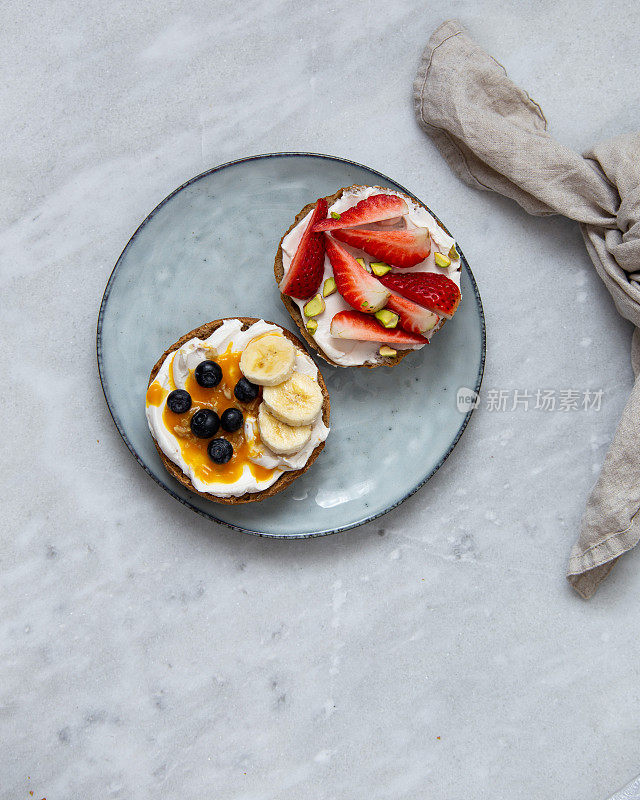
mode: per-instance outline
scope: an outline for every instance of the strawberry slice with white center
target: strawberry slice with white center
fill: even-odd
[[[327,231],[348,227],[352,227],[392,219],[406,214],[409,210],[407,204],[402,198],[395,195],[377,194],[362,200],[352,207],[341,213],[337,219],[329,218],[315,224],[314,232]]]
[[[316,293],[322,280],[324,272],[324,240],[322,234],[313,234],[313,227],[317,221],[327,216],[327,201],[323,198],[318,200],[309,222],[303,234],[297,249],[291,261],[289,269],[279,285],[281,293],[303,301]]]
[[[455,282],[441,273],[421,272],[414,273],[398,274],[390,273],[380,278],[381,283],[394,292],[422,306],[435,314],[451,319],[460,303],[461,293]]]
[[[368,314],[372,314],[384,307],[390,295],[390,291],[383,286],[380,281],[369,273],[357,262],[355,258],[329,236],[325,234],[325,246],[333,271],[337,289],[347,303],[357,310]]]
[[[420,335],[412,334],[400,329],[386,329],[372,316],[355,311],[339,311],[331,321],[330,330],[331,336],[343,339],[362,341],[372,341],[384,344],[403,346],[421,345],[429,343],[427,339]]]
[[[341,241],[362,250],[379,261],[383,261],[398,268],[407,268],[417,265],[429,256],[431,249],[431,241],[428,229],[421,229],[414,230],[381,230],[347,229],[334,231],[335,237]]]
[[[386,308],[398,314],[400,326],[407,332],[422,335],[430,331],[435,327],[439,320],[437,315],[415,303],[399,295],[392,295],[388,298]]]

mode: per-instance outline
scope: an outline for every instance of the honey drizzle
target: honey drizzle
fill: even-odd
[[[221,366],[223,377],[217,387],[205,388],[198,384],[192,371],[187,377],[185,387],[192,399],[192,405],[188,412],[181,414],[174,413],[165,405],[163,412],[163,423],[176,437],[185,463],[192,469],[195,476],[204,483],[232,484],[240,479],[246,465],[259,484],[273,477],[274,470],[254,463],[248,457],[256,453],[244,434],[244,426],[232,434],[220,428],[215,437],[203,439],[194,436],[190,428],[190,420],[194,413],[201,409],[213,409],[220,417],[227,408],[239,408],[245,416],[255,414],[260,403],[260,396],[250,403],[240,403],[234,396],[233,389],[242,376],[239,365],[241,353],[231,351],[231,344],[225,353],[210,357]],[[208,455],[207,448],[211,438],[228,438],[234,449],[233,457],[226,464],[218,465]],[[147,392],[147,404],[159,406],[170,393],[154,380]],[[175,388],[172,359],[168,372],[171,389]],[[260,441],[256,426],[256,445]]]
[[[166,390],[155,380],[148,388],[146,395],[146,404],[153,406],[160,406],[168,394]]]

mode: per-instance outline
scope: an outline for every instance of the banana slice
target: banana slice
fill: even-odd
[[[261,336],[251,340],[247,345],[242,353],[240,360],[240,369],[244,376],[251,382],[263,386],[275,386],[287,380],[293,372],[296,354],[294,344],[278,332]]]
[[[299,451],[311,439],[312,425],[306,425],[293,427],[280,421],[270,414],[263,401],[260,406],[258,412],[258,428],[262,443],[274,453],[281,455],[290,455]]]
[[[303,426],[311,424],[319,413],[323,403],[323,396],[317,381],[304,373],[294,372],[288,380],[275,387],[266,387],[263,391],[263,400],[269,412],[280,421],[292,426]]]

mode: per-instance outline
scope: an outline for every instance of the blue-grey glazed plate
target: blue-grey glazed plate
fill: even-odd
[[[161,353],[184,333],[217,318],[237,316],[262,317],[297,332],[281,301],[272,272],[278,241],[302,206],[350,184],[376,184],[410,192],[384,175],[362,165],[331,156],[299,153],[282,153],[248,158],[219,166],[188,181],[159,204],[134,233],[117,262],[106,287],[99,314],[97,334],[98,365],[105,397],[120,434],[142,467],[173,497],[206,517],[242,531],[271,537],[302,538],[347,530],[382,515],[412,494],[434,474],[455,446],[467,423],[472,409],[459,411],[456,400],[459,387],[479,390],[485,357],[484,315],[475,280],[463,255],[462,302],[457,314],[422,351],[409,355],[395,368],[349,369],[332,367],[316,356],[331,396],[331,431],[325,448],[314,465],[284,492],[256,504],[220,505],[189,492],[166,473],[149,432],[145,416],[145,394],[150,370]]]

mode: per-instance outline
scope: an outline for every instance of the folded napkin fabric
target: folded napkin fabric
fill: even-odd
[[[640,152],[640,133],[622,136],[599,144],[581,156],[553,139],[547,131],[547,122],[538,104],[512,82],[501,65],[478,46],[456,20],[443,23],[432,35],[422,56],[414,87],[414,105],[418,122],[434,142],[453,171],[470,186],[508,196],[533,215],[561,214],[579,223],[593,265],[609,291],[620,314],[635,325],[631,359],[636,377],[640,369]],[[571,551],[567,579],[585,599],[591,596],[618,558],[640,541],[640,382],[637,378],[597,482],[587,503],[578,540]]]
[[[628,784],[608,799],[610,800],[640,800],[640,776],[638,776]]]

